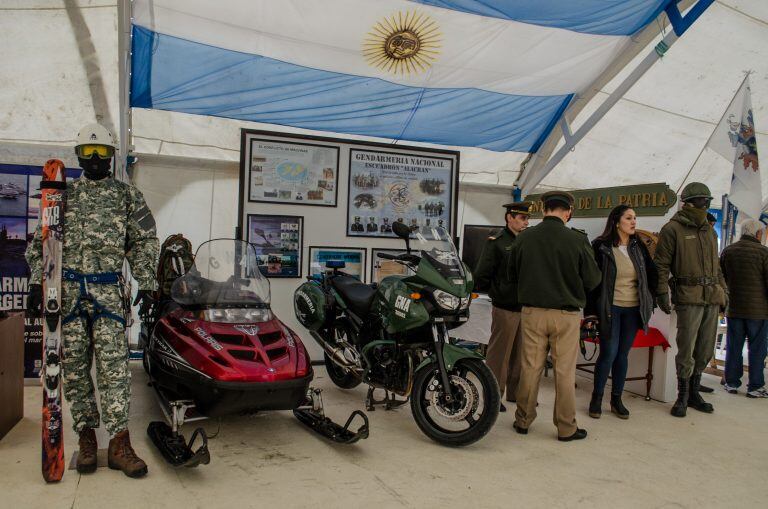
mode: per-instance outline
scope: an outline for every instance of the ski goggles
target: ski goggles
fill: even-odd
[[[90,159],[94,154],[101,159],[110,159],[114,154],[114,148],[106,145],[88,144],[84,145],[80,145],[76,147],[76,155],[81,158]]]

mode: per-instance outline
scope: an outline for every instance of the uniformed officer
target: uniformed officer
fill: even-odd
[[[510,270],[516,275],[518,283],[518,301],[522,306],[521,317],[523,338],[521,376],[517,394],[517,408],[514,429],[521,434],[526,434],[535,417],[539,383],[544,367],[549,346],[554,367],[556,395],[553,419],[558,431],[558,441],[580,440],[587,436],[586,430],[577,427],[575,415],[575,374],[580,332],[580,310],[586,305],[586,294],[599,284],[601,276],[586,235],[565,226],[572,214],[574,199],[570,192],[552,191],[542,195],[544,218],[541,223],[521,233],[513,244],[510,259]]]
[[[159,249],[155,221],[141,193],[134,187],[111,177],[110,168],[116,145],[111,133],[100,124],[90,124],[79,130],[75,150],[84,175],[67,183],[62,261],[63,267],[62,335],[63,339],[63,388],[71,409],[74,430],[79,434],[79,449],[76,466],[79,473],[94,472],[97,466],[97,446],[95,431],[102,420],[111,439],[108,448],[108,466],[120,470],[130,477],[139,477],[147,474],[147,466],[135,453],[130,442],[128,427],[130,396],[130,374],[128,366],[128,346],[124,331],[127,308],[120,285],[124,260],[129,262],[132,274],[140,286],[134,305],[140,301],[144,310],[152,303],[151,292],[156,289],[155,269]],[[39,225],[26,253],[32,281],[42,281],[42,257],[41,226]],[[42,297],[39,285],[30,285],[29,308],[33,315],[40,312]],[[101,416],[97,407],[91,369],[94,356],[101,403]]]
[[[514,403],[520,374],[520,345],[521,341],[520,316],[521,307],[518,302],[516,281],[508,277],[508,260],[512,245],[516,238],[528,225],[531,202],[517,202],[504,205],[506,226],[489,237],[485,244],[474,274],[477,288],[481,291],[487,291],[492,302],[491,323],[491,333],[486,357],[487,364],[497,379],[502,397],[506,389],[506,400]],[[507,411],[502,403],[501,412]]]
[[[677,332],[676,339],[678,352],[675,358],[678,381],[678,397],[671,410],[672,416],[685,417],[688,407],[707,413],[713,412],[713,406],[702,398],[699,391],[702,372],[712,358],[720,308],[725,307],[727,298],[725,281],[720,267],[716,234],[707,219],[707,210],[712,199],[709,189],[704,183],[693,182],[685,186],[681,194],[683,206],[661,230],[654,258],[658,270],[657,299],[659,308],[667,314],[671,313],[670,296],[677,315]]]

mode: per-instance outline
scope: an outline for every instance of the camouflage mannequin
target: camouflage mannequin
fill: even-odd
[[[156,285],[154,271],[159,248],[154,219],[139,191],[130,185],[112,178],[110,172],[111,159],[116,148],[111,132],[97,124],[91,124],[82,128],[78,135],[75,150],[84,175],[67,184],[63,260],[63,375],[65,396],[70,403],[74,429],[79,435],[78,472],[95,472],[97,444],[94,430],[100,423],[90,371],[95,356],[98,388],[101,396],[102,419],[110,438],[108,460],[110,468],[122,470],[127,476],[138,477],[147,474],[146,464],[136,456],[131,446],[127,428],[130,398],[130,375],[128,367],[128,348],[124,333],[126,313],[129,309],[121,288],[123,262],[126,258],[140,287],[134,304],[140,303],[144,309],[152,305],[151,294]],[[41,281],[41,226],[39,226],[25,254],[31,271],[31,281]],[[42,298],[40,286],[34,283],[30,288],[28,307],[31,313],[39,313]]]

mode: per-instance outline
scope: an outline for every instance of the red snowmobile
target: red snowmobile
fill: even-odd
[[[211,417],[271,410],[292,410],[300,422],[337,443],[353,443],[368,436],[368,419],[361,411],[354,411],[343,427],[324,416],[320,390],[309,387],[313,374],[310,358],[299,337],[276,317],[270,307],[270,288],[268,279],[261,274],[255,249],[247,242],[231,239],[212,240],[201,244],[188,271],[181,256],[186,239],[178,235],[180,245],[165,243],[160,264],[167,263],[181,274],[170,286],[170,296],[163,295],[163,287],[152,312],[143,318],[144,367],[150,378],[168,422],[151,422],[148,428],[149,436],[167,460],[175,466],[196,466],[210,461],[205,431],[198,427],[188,443],[178,430],[185,422]],[[349,426],[357,415],[364,422],[356,432]],[[201,442],[194,451],[193,445],[199,436]]]

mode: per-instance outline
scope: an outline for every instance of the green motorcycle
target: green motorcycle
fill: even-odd
[[[443,228],[425,228],[414,232],[402,222],[395,222],[392,227],[394,233],[405,241],[406,252],[397,256],[379,252],[378,257],[404,266],[409,274],[387,276],[378,284],[367,285],[343,272],[344,261],[329,261],[324,276],[311,276],[294,293],[294,308],[297,318],[324,350],[325,365],[330,378],[339,388],[350,389],[364,382],[369,385],[365,406],[372,411],[375,404],[384,404],[389,409],[409,402],[417,426],[431,439],[448,446],[464,446],[481,439],[492,427],[499,415],[500,395],[496,380],[479,353],[449,343],[449,331],[467,321],[473,283],[471,273],[461,261],[450,237]],[[374,398],[374,389],[384,389],[385,397],[379,401]]]

